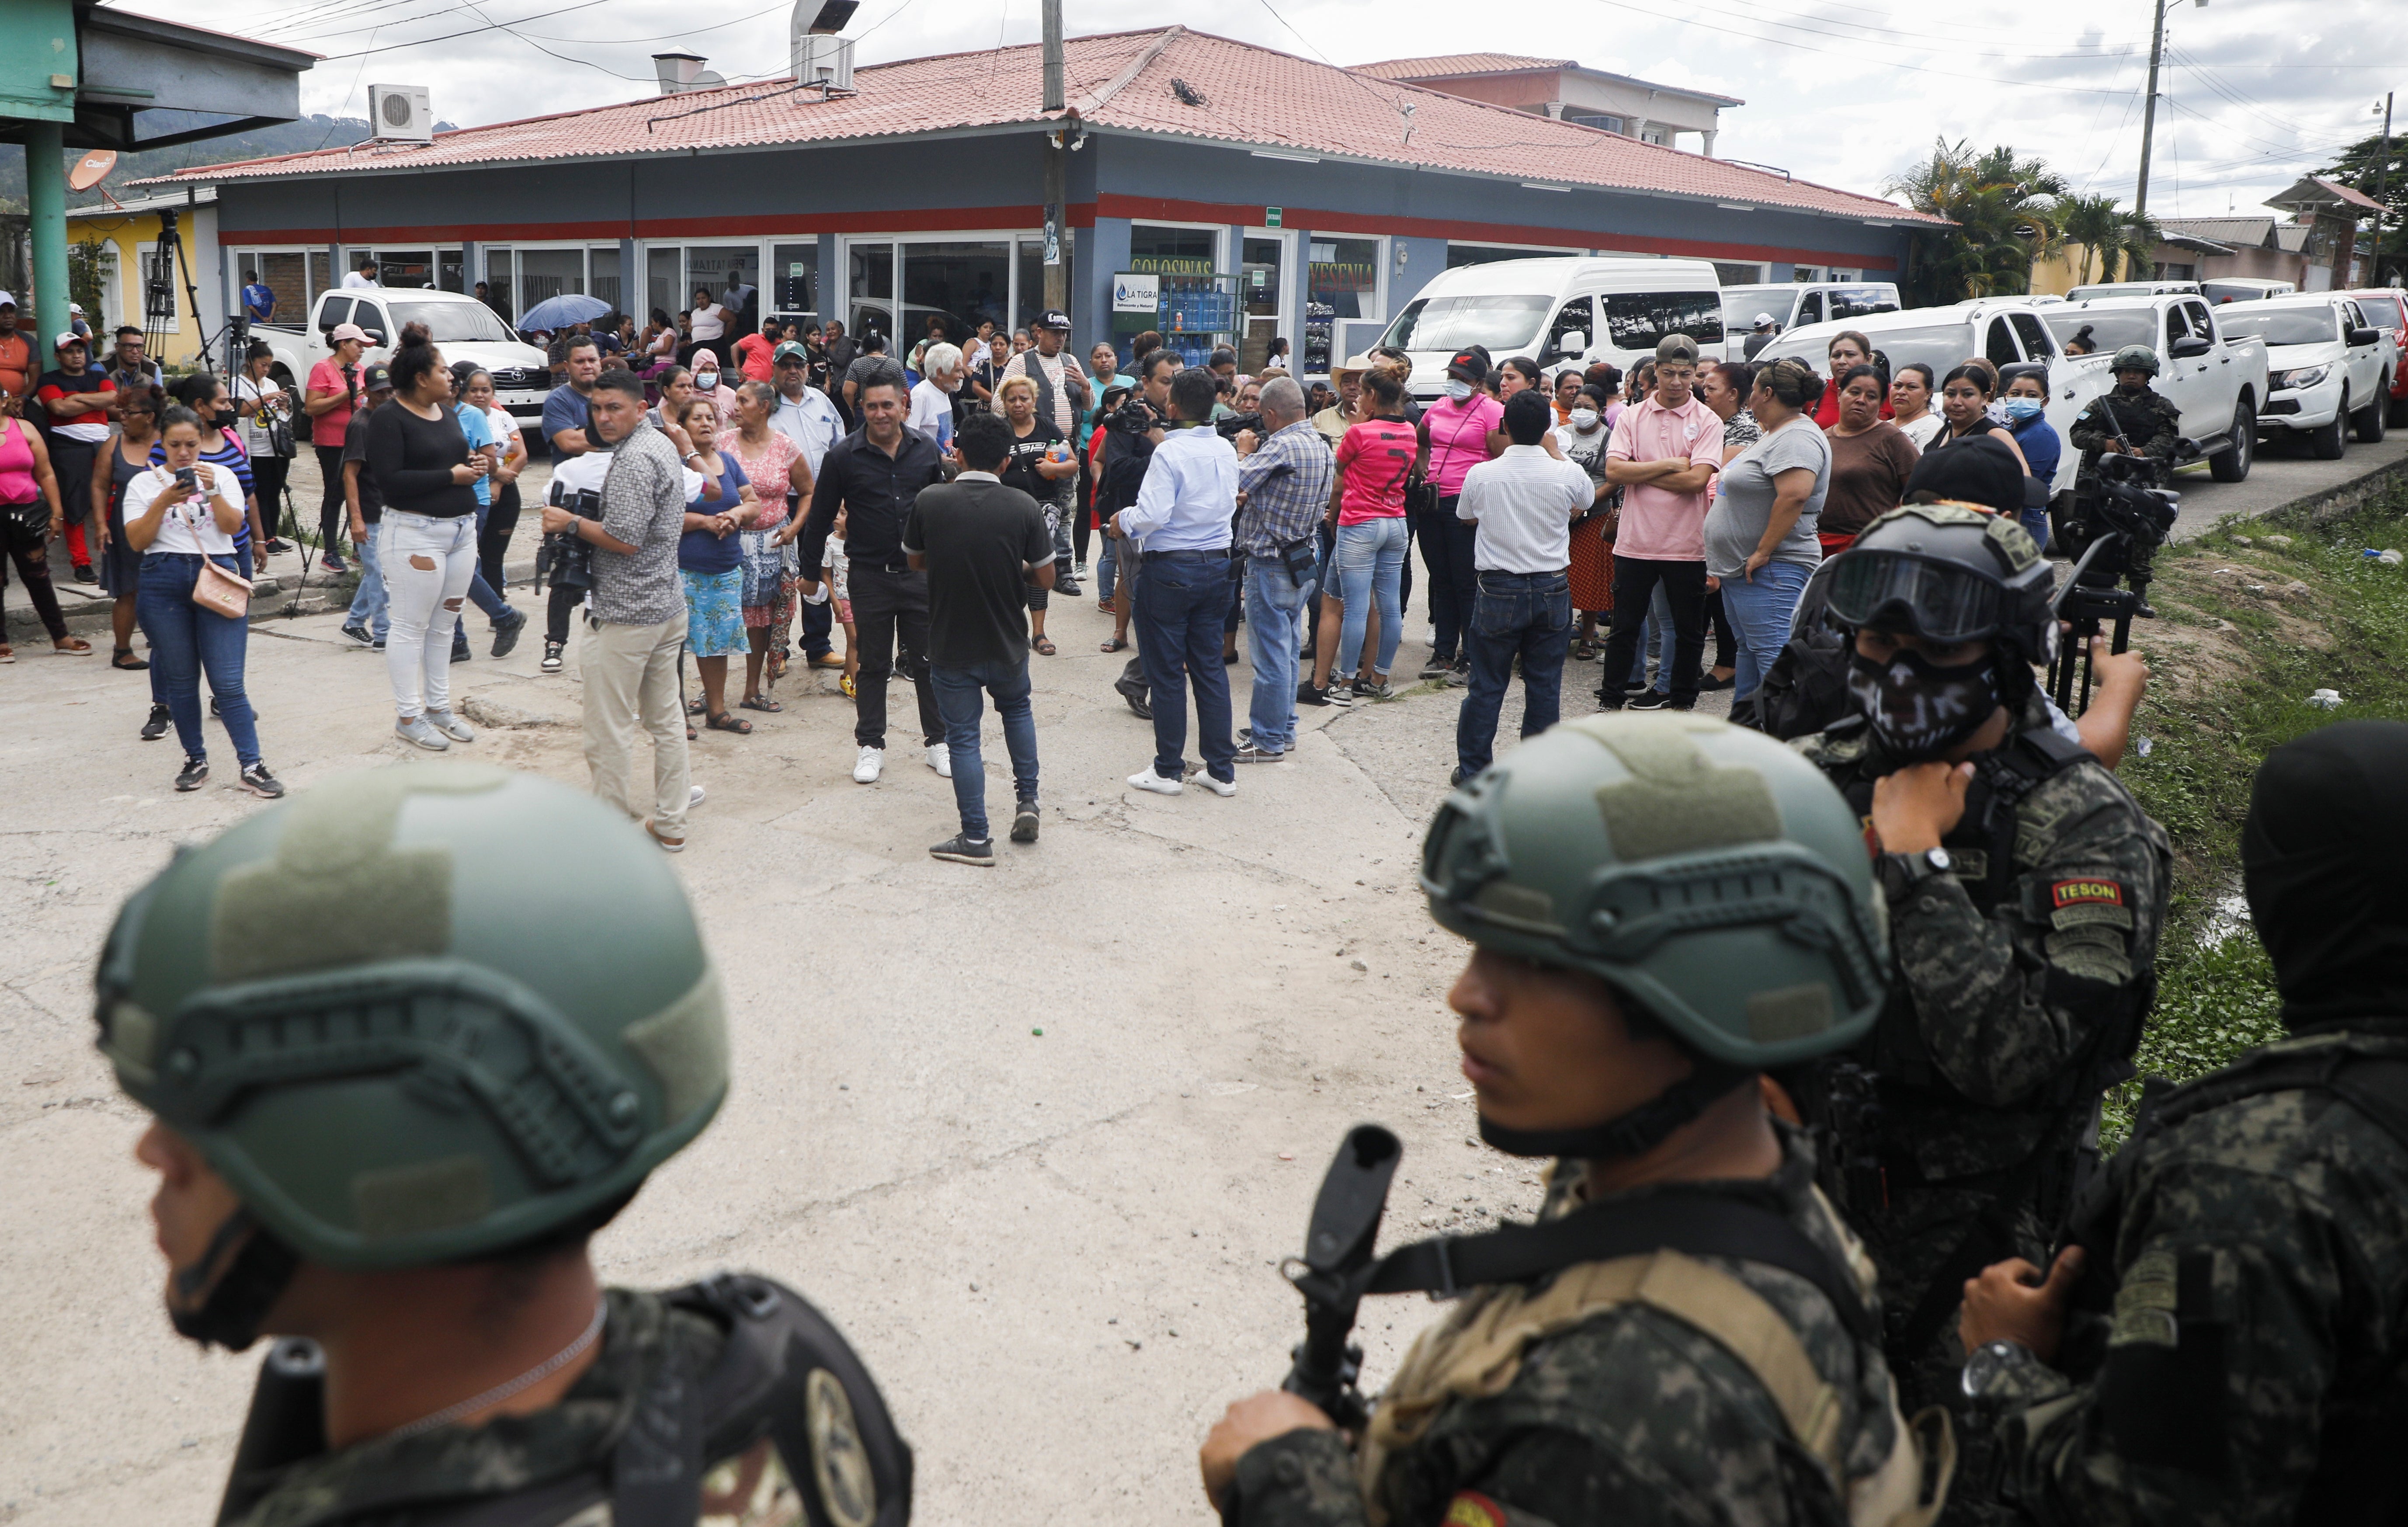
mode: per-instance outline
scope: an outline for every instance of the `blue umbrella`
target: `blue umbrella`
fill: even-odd
[[[591,322],[613,310],[611,304],[592,295],[569,293],[541,301],[522,314],[516,325],[521,332],[538,330],[555,332],[580,322]]]

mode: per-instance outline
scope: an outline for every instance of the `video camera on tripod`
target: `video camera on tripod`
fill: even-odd
[[[594,545],[571,529],[544,533],[536,556],[535,586],[538,594],[552,587],[589,590],[594,587]],[[600,491],[589,489],[562,493],[555,502],[580,518],[598,522],[604,519]]]
[[[2139,454],[2109,453],[2099,458],[2094,489],[2078,496],[2057,540],[2077,560],[2053,604],[2056,618],[2071,626],[2051,662],[2048,688],[2059,708],[2073,716],[2086,710],[2094,674],[2090,640],[2112,623],[2112,653],[2128,650],[2132,619],[2156,617],[2146,600],[2154,554],[2164,543],[2179,513],[2180,494],[2162,485],[2171,468]],[[2195,443],[2186,440],[2184,453],[2197,454]]]

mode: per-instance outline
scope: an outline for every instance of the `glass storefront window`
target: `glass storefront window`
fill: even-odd
[[[621,252],[615,245],[591,248],[589,254],[591,274],[587,292],[597,298],[610,303],[615,311],[622,308]]]
[[[459,249],[437,251],[438,273],[437,283],[442,290],[457,293],[466,293],[467,289],[464,274],[463,253]]]
[[[933,322],[946,339],[956,342],[974,331],[982,318],[1003,322],[1010,307],[1010,245],[1007,240],[912,242],[902,245],[903,269],[901,312],[890,336],[892,351],[898,358],[907,356],[927,337]]]
[[[488,247],[483,252],[485,266],[482,279],[486,282],[488,305],[507,321],[510,321],[515,310],[514,257],[511,249]]]
[[[374,252],[378,268],[378,281],[380,285],[396,288],[429,288],[437,285],[433,252],[428,250],[403,251],[379,250]]]
[[[1211,229],[1193,229],[1134,223],[1131,227],[1131,271],[1188,275],[1209,275],[1216,272],[1217,238]]]
[[[1045,310],[1044,290],[1043,242],[1041,238],[1020,241],[1018,248],[1018,291],[1011,326],[1015,329],[1031,327]]]
[[[308,255],[308,267],[309,273],[309,289],[313,295],[337,284],[331,277],[331,255],[325,251],[312,251]]]
[[[762,283],[768,288],[767,311],[784,315],[818,315],[820,309],[818,294],[818,243],[778,244],[772,247],[768,281]]]
[[[1263,369],[1272,339],[1279,334],[1281,299],[1283,287],[1283,239],[1248,237],[1243,241],[1243,256],[1240,272],[1240,295],[1244,332],[1239,337],[1240,371],[1250,374]]]
[[[653,246],[646,252],[646,283],[647,323],[656,314],[664,321],[673,323],[675,314],[687,308],[689,295],[681,290],[681,249]]]
[[[583,249],[530,249],[518,251],[520,311],[525,310],[554,295],[585,291],[584,252]]]
[[[1378,282],[1381,244],[1377,238],[1312,239],[1309,252],[1304,353],[1304,369],[1311,374],[1326,374],[1330,370],[1338,320],[1377,318],[1379,314]]]
[[[853,244],[849,250],[848,306],[843,320],[850,334],[860,339],[872,329],[891,337],[895,326],[894,294],[894,246],[882,244]]]
[[[687,246],[685,288],[678,307],[691,307],[695,291],[707,289],[715,302],[736,284],[757,286],[761,267],[758,245],[748,244],[718,246]]]

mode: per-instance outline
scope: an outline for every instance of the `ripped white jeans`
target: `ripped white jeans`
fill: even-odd
[[[398,716],[407,717],[450,709],[449,670],[452,634],[477,565],[477,523],[473,516],[440,518],[387,509],[380,526],[379,561],[389,598],[390,627],[384,651]]]

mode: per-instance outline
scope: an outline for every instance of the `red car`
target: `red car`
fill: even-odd
[[[2370,324],[2393,331],[2398,353],[2408,357],[2408,292],[2397,287],[2352,290],[2345,295],[2357,301]],[[2408,364],[2401,365],[2394,377],[2391,389],[2387,423],[2392,425],[2408,426]]]

